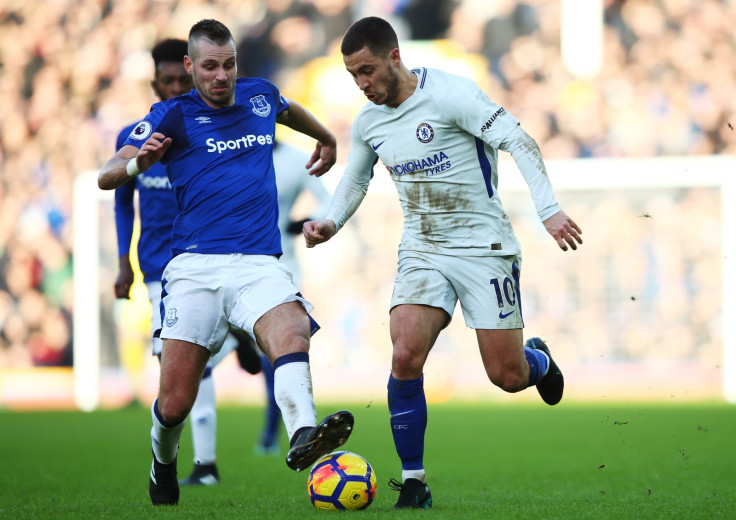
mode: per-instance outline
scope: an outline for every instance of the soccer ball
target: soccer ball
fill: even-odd
[[[348,451],[332,452],[320,458],[314,465],[309,474],[307,485],[308,495],[314,507],[319,510],[358,510],[367,508],[372,502],[375,497],[377,485],[376,477],[371,465],[361,456]]]

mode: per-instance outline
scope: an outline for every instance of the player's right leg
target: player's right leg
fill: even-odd
[[[194,458],[194,467],[192,473],[180,481],[180,485],[217,485],[220,479],[216,464],[217,428],[217,420],[216,399],[213,372],[216,366],[238,346],[238,337],[230,332],[226,337],[219,352],[211,357],[200,381],[198,393],[189,416]]]
[[[396,450],[402,464],[402,482],[396,481],[399,498],[395,505],[396,508],[429,508],[432,504],[423,463],[425,433],[427,421],[427,410],[422,373],[425,361],[441,330],[449,324],[457,301],[457,296],[452,286],[441,272],[440,266],[431,255],[415,252],[399,251],[399,272],[396,279],[391,303],[390,320],[390,331],[393,348],[391,374],[388,385],[388,402],[391,428]]]
[[[149,495],[154,505],[175,505],[179,499],[179,488],[176,469],[179,438],[189,412],[196,397],[200,380],[210,355],[209,350],[195,344],[179,340],[165,339],[161,359],[161,370],[159,394],[152,406],[152,419],[153,425],[151,433],[153,460],[149,482]]]
[[[402,464],[402,481],[392,480],[392,489],[399,491],[399,497],[394,508],[429,508],[432,504],[432,497],[426,482],[426,476],[423,463],[425,433],[427,422],[427,407],[423,384],[423,367],[428,354],[443,327],[449,322],[449,315],[445,310],[424,305],[402,304],[392,308],[390,315],[390,329],[393,346],[392,369],[388,384],[388,402],[390,421],[395,447]]]
[[[161,363],[160,387],[157,408],[160,422],[154,421],[154,454],[159,463],[175,464],[175,457],[181,425],[191,410],[207,363],[212,359],[212,363],[221,352],[230,327],[228,316],[230,303],[235,301],[245,285],[241,279],[242,264],[238,262],[242,255],[197,254],[186,253],[175,256],[166,266],[162,279],[162,302],[160,308],[162,319],[160,336],[164,341]],[[168,498],[161,499],[152,482],[151,497],[154,503],[175,503],[173,490]],[[164,437],[166,448],[163,452],[156,441],[161,441],[160,435]],[[180,428],[176,435],[168,435],[167,429]],[[178,490],[174,469],[166,475],[174,474],[177,500]],[[251,276],[256,276],[258,269],[253,269]]]
[[[316,409],[314,404],[308,352],[312,323],[305,309],[299,301],[290,301],[276,306],[261,316],[256,323],[254,329],[258,344],[273,362],[274,372],[274,390],[290,442],[290,448],[286,461],[289,468],[299,471],[306,469],[320,457],[344,444],[352,431],[353,417],[350,412],[342,411],[327,417],[320,424],[316,424]]]

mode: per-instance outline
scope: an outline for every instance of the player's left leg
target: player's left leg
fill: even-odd
[[[504,329],[498,330],[478,329],[476,331],[481,355],[488,377],[495,385],[508,392],[517,392],[534,385],[546,403],[552,405],[556,404],[562,399],[564,380],[559,368],[553,361],[547,345],[540,338],[532,338],[523,345],[523,329]]]
[[[342,445],[351,433],[354,419],[350,412],[342,411],[327,417],[318,425],[316,421],[316,408],[314,403],[309,358],[310,336],[320,328],[308,314],[313,308],[293,284],[291,272],[273,256],[254,255],[237,258],[237,269],[233,274],[240,289],[231,305],[228,320],[232,328],[252,332],[257,344],[268,357],[274,368],[274,392],[291,445],[286,461],[288,466],[298,472],[307,468],[320,457]]]
[[[531,354],[534,350],[537,353],[543,353],[547,356],[548,364],[547,370],[536,384],[537,389],[540,395],[547,404],[551,405],[555,405],[561,400],[564,389],[564,378],[560,369],[553,359],[547,344],[540,338],[534,337],[527,340],[525,344],[525,354]]]
[[[543,342],[539,340],[533,345],[523,344],[523,321],[520,285],[521,259],[519,255],[464,258],[454,258],[446,273],[451,279],[457,291],[467,325],[475,330],[484,367],[491,382],[506,392],[516,392],[535,385],[547,404],[556,404],[562,397],[562,376],[551,382],[551,357]],[[487,283],[478,283],[486,279]]]
[[[523,329],[500,329],[496,330],[482,329],[475,329],[481,356],[487,375],[492,383],[507,392],[513,393],[523,390],[538,380],[536,372],[534,374],[534,380],[529,379],[533,368],[539,365],[535,357],[531,358],[532,363],[527,362],[523,345]]]
[[[287,465],[298,472],[307,468],[321,456],[330,452],[345,443],[352,431],[353,417],[350,412],[343,411],[330,415],[317,425],[308,352],[312,323],[305,309],[299,301],[292,301],[275,306],[259,318],[254,327],[257,343],[273,362],[274,372],[274,390],[290,442],[291,448],[287,456]]]

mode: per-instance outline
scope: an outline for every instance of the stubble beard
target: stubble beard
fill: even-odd
[[[389,82],[386,89],[386,99],[384,103],[387,105],[391,103],[398,97],[400,89],[400,82],[398,74],[393,68],[389,67],[388,70],[390,78]]]
[[[234,84],[227,84],[227,92],[221,94],[215,95],[205,90],[202,86],[196,73],[192,77],[194,85],[200,95],[218,108],[223,108],[231,105],[234,98]],[[213,81],[210,86],[211,87],[215,86]]]

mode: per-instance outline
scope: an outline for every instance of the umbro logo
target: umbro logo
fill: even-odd
[[[209,117],[205,116],[201,116],[194,119],[201,124],[207,124],[211,123],[211,121]]]

